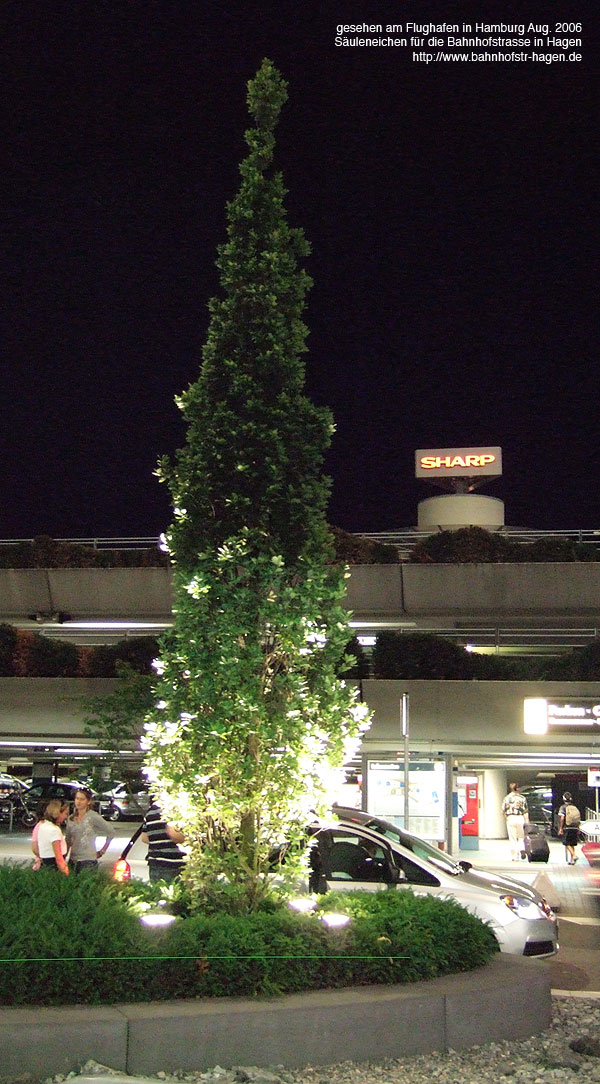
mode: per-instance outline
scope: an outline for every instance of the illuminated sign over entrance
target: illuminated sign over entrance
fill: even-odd
[[[571,729],[582,729],[600,727],[600,703],[587,699],[581,699],[561,700],[548,700],[548,721],[549,727],[559,730],[567,727]]]
[[[524,700],[524,732],[533,735],[544,735],[551,731],[562,734],[579,734],[592,733],[595,739],[600,727],[600,702],[591,698],[552,699],[538,698],[529,698]]]
[[[415,454],[415,474],[416,478],[448,477],[453,478],[457,477],[498,476],[502,475],[502,452],[500,447],[471,447],[467,448],[418,449]]]

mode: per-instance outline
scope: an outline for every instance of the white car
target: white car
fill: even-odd
[[[393,885],[398,889],[410,888],[417,895],[433,895],[452,898],[491,926],[502,952],[527,956],[549,956],[558,952],[558,926],[556,916],[548,904],[536,890],[515,880],[498,876],[491,872],[474,869],[469,863],[456,861],[452,856],[378,818],[353,812],[352,819],[345,819],[340,810],[336,810],[340,821],[313,827],[314,841],[311,853],[310,888],[314,891],[363,889],[374,891]]]

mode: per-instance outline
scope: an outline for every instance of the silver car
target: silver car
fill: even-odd
[[[469,863],[457,861],[450,855],[384,821],[362,814],[369,823],[359,824],[355,818],[313,827],[315,842],[311,854],[311,887],[314,891],[363,889],[374,891],[394,884],[399,890],[408,887],[417,895],[433,895],[452,898],[491,926],[502,952],[527,956],[549,956],[558,952],[558,926],[556,916],[548,904],[536,890],[517,881],[482,870],[474,870]]]
[[[115,821],[130,819],[143,819],[151,803],[151,797],[147,790],[138,786],[129,787],[124,783],[117,783],[109,790],[102,793],[100,801],[100,813],[106,820]]]

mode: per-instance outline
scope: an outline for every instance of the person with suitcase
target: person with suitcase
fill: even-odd
[[[512,861],[519,861],[521,856],[525,857],[525,852],[523,846],[524,826],[528,812],[527,802],[524,796],[520,794],[517,782],[510,782],[509,791],[502,803],[502,811],[506,820],[507,833],[510,844]]]

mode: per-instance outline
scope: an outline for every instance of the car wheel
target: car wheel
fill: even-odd
[[[106,819],[111,822],[116,822],[120,820],[122,815],[120,809],[115,805],[111,805],[105,815]]]

